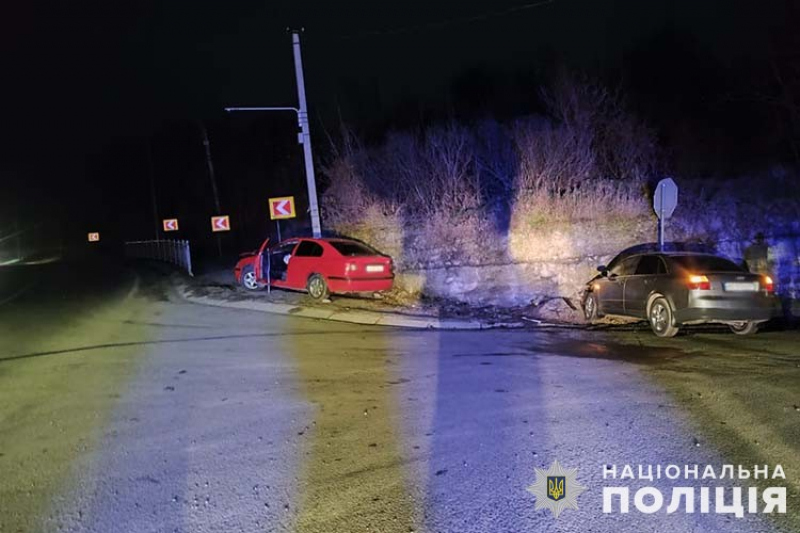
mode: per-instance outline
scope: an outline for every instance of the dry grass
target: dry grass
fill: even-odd
[[[347,130],[325,174],[330,183],[322,201],[325,225],[370,243],[393,256],[400,270],[468,265],[602,259],[634,244],[656,241],[656,225],[646,184],[659,175],[660,159],[653,133],[624,107],[621,97],[588,80],[562,77],[541,98],[549,109],[548,116],[527,117],[505,125],[489,119],[469,126],[450,123],[418,132],[392,132],[378,146],[366,146]],[[751,195],[755,185],[751,179],[721,187],[719,182],[681,188],[681,202],[670,227],[670,240],[747,241],[756,233],[800,217],[800,204],[795,199],[776,201],[784,190],[797,190],[797,186],[774,180],[759,184],[757,195]]]

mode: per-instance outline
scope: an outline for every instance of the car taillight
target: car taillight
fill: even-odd
[[[688,285],[691,290],[711,290],[711,284],[706,275],[692,275],[689,277],[689,281]]]
[[[762,279],[762,285],[766,291],[766,292],[771,293],[775,292],[774,291],[774,284],[773,279],[769,276],[764,275]]]
[[[355,263],[346,263],[345,266],[345,273],[355,272],[357,269],[357,264]]]

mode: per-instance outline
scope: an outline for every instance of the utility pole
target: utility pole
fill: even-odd
[[[311,219],[313,236],[317,238],[321,237],[321,227],[316,186],[309,126],[307,105],[300,42],[300,31],[292,30],[292,37],[297,88],[299,104],[298,119],[301,130],[299,140],[303,145],[310,215]]]
[[[298,141],[303,147],[310,215],[312,227],[312,233],[315,238],[321,237],[321,225],[319,211],[310,134],[306,96],[300,44],[300,34],[302,30],[291,30],[296,78],[299,104],[299,108],[285,106],[279,107],[228,107],[224,109],[228,112],[241,111],[292,111],[296,113],[300,130],[298,137]]]
[[[221,215],[221,207],[218,192],[213,163],[210,150],[210,143],[207,130],[202,121],[197,120],[203,136],[203,143],[205,151],[208,172],[211,184],[213,197],[215,204],[215,215]],[[222,257],[222,249],[221,236],[217,233],[216,237],[219,256]]]
[[[18,212],[15,217],[14,224],[14,233],[16,236],[16,259],[21,262],[22,259],[22,232],[20,228],[19,217]]]
[[[159,234],[160,226],[158,213],[157,198],[155,183],[155,176],[151,143],[149,138],[146,143],[150,182],[150,188],[154,227],[154,239],[159,240]]]

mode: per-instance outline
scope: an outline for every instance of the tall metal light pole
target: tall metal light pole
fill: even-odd
[[[313,236],[318,239],[321,235],[321,226],[319,212],[310,135],[304,78],[300,42],[300,31],[292,31],[292,37],[299,106],[298,119],[301,132],[299,141],[303,144],[309,204]]]
[[[297,115],[300,132],[298,136],[298,142],[303,145],[309,207],[313,236],[318,239],[321,235],[321,227],[312,152],[304,78],[300,42],[300,30],[291,30],[292,38],[299,107],[229,107],[224,109],[228,112],[237,111],[294,111]]]

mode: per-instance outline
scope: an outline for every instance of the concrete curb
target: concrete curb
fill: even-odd
[[[228,301],[202,296],[195,296],[188,294],[188,286],[180,285],[177,292],[185,300],[195,304],[231,308],[316,319],[365,325],[387,326],[420,329],[455,330],[474,330],[524,327],[525,323],[492,323],[474,320],[440,319],[435,317],[411,316],[396,313],[359,310],[325,309],[317,307],[299,306],[289,304],[255,301]]]

